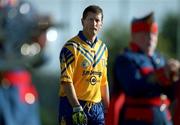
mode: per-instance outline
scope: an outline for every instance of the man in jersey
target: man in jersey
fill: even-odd
[[[109,90],[107,78],[107,64],[108,52],[106,46],[102,41],[98,39],[97,35],[101,28],[103,23],[103,12],[100,7],[95,5],[91,5],[84,10],[82,18],[82,22],[83,30],[78,33],[78,35],[69,40],[64,46],[61,51],[60,56],[61,73],[60,80],[61,84],[60,89],[60,93],[59,116],[59,120],[60,124],[66,123],[68,125],[76,124],[81,125],[86,125],[84,124],[93,125],[104,125],[104,111],[108,108],[109,102]]]
[[[125,94],[125,99],[124,106],[120,113],[119,124],[122,125],[172,125],[170,113],[168,109],[168,105],[170,104],[170,100],[173,95],[173,89],[174,83],[178,80],[177,75],[174,75],[175,72],[178,72],[179,68],[179,61],[172,59],[166,61],[162,56],[155,51],[158,41],[157,42],[158,36],[158,28],[157,24],[154,20],[154,13],[152,12],[147,15],[141,18],[135,19],[132,22],[131,28],[132,36],[132,40],[129,45],[129,48],[126,48],[124,52],[118,56],[115,62],[115,71],[114,73],[117,81],[116,82],[121,88]]]

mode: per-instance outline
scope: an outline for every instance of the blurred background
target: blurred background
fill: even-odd
[[[82,12],[88,5],[93,4],[99,5],[103,9],[104,13],[104,21],[103,28],[99,36],[102,40],[106,43],[109,50],[109,59],[108,70],[109,82],[111,85],[112,73],[112,68],[114,61],[115,56],[127,45],[130,39],[130,24],[133,17],[138,17],[142,16],[151,11],[155,11],[155,18],[159,25],[159,42],[158,49],[164,54],[166,58],[174,57],[180,59],[180,0],[29,0],[41,15],[49,15],[54,24],[47,33],[47,41],[45,47],[44,52],[47,57],[48,61],[42,66],[40,68],[32,69],[33,77],[33,82],[37,88],[39,95],[40,114],[41,116],[42,125],[57,125],[58,105],[58,99],[59,79],[60,72],[59,61],[59,54],[62,47],[65,42],[73,36],[77,34],[82,28],[81,23]]]

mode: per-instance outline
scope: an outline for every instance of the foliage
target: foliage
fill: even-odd
[[[166,39],[163,35],[163,33],[162,35],[160,32],[159,36],[158,40],[159,38],[158,43],[157,50],[163,55],[164,55],[165,58],[175,57],[175,52],[171,50],[172,46],[172,44],[170,40]]]
[[[178,41],[177,37],[178,33],[178,15],[174,13],[170,13],[168,14],[167,14],[163,20],[161,28],[162,29],[160,33],[160,41],[159,48],[163,50],[165,54],[169,57],[175,57],[173,58],[177,57]],[[166,51],[165,49],[166,47]]]
[[[112,74],[113,66],[116,56],[123,51],[124,48],[127,47],[129,39],[129,34],[126,27],[122,26],[115,22],[116,23],[111,23],[113,24],[104,30],[105,31],[102,38],[105,40],[102,40],[106,43],[108,50],[109,55],[108,60],[108,77],[109,81],[112,81],[113,79]],[[111,85],[110,88],[111,90]]]
[[[42,125],[56,125],[58,121],[58,98],[59,82],[58,73],[56,74],[53,73],[53,74],[48,73],[36,70],[37,71],[32,71],[33,77],[33,82],[36,86],[39,95],[39,99],[40,113],[41,121]]]

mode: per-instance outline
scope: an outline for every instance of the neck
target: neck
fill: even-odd
[[[93,35],[89,34],[85,31],[83,31],[83,35],[85,36],[88,41],[93,42],[95,41],[96,37],[96,35]]]
[[[151,57],[152,55],[153,57],[154,51],[149,51],[145,53],[147,54],[147,55]]]
[[[137,45],[139,44],[134,41],[133,41],[131,42],[130,43],[130,47],[132,51],[136,52],[141,51],[146,54],[146,55],[151,56],[154,54],[154,51],[147,49],[145,50],[140,47],[140,45]]]

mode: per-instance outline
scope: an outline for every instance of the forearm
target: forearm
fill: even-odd
[[[70,104],[71,104],[73,111],[72,116],[72,120],[73,124],[79,125],[80,124],[87,124],[87,117],[83,110],[82,106],[80,105],[78,100],[76,94],[74,87],[72,83],[62,83],[62,88],[63,86],[66,95]]]
[[[105,86],[101,86],[101,94],[102,100],[105,110],[107,110],[108,109],[110,100],[109,95],[109,87],[107,83]]]
[[[78,100],[77,97],[73,84],[69,83],[63,83],[61,84],[64,89],[66,95],[69,101],[69,102],[73,108],[74,107],[80,105]]]

